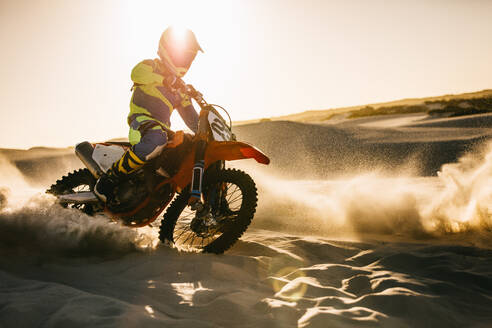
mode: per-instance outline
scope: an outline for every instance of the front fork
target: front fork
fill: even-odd
[[[216,226],[218,222],[215,216],[221,212],[224,192],[223,187],[218,185],[206,185],[202,190],[204,173],[203,162],[199,157],[193,169],[193,173],[191,187],[191,196],[188,203],[191,207],[191,210],[196,211],[196,214],[191,223],[192,230],[199,234],[203,233],[207,233]],[[224,168],[226,162],[222,161],[218,161],[207,168],[206,176],[219,174],[220,170]]]
[[[195,163],[193,169],[191,185],[191,192],[190,205],[194,204],[201,201],[202,189],[204,170],[204,160],[205,152],[207,144],[205,140],[199,140],[196,147],[195,158]]]
[[[190,196],[188,203],[191,207],[192,210],[196,211],[199,216],[207,214],[210,210],[210,206],[215,206],[216,208],[223,191],[215,190],[210,190],[210,188],[205,188],[206,195],[204,195],[203,181],[205,172],[204,169],[204,157],[207,144],[205,141],[198,141],[195,156],[195,163],[193,170],[191,185]],[[224,169],[225,165],[225,161],[218,161],[207,168],[207,175],[214,175],[219,174],[220,170]]]
[[[203,201],[207,202],[206,198],[202,197],[203,191],[203,181],[205,165],[204,161],[206,148],[207,148],[207,142],[210,131],[210,129],[207,117],[208,117],[209,111],[206,107],[201,109],[198,127],[196,134],[199,139],[196,145],[195,154],[195,163],[193,168],[191,186],[191,196],[188,203],[192,208],[198,212],[204,211]],[[221,161],[209,167],[209,169],[215,169],[219,170],[224,167],[224,161]]]
[[[202,108],[199,119],[197,128],[196,135],[199,139],[196,145],[195,154],[195,163],[192,171],[191,192],[191,196],[188,203],[192,207],[201,205],[203,210],[202,196],[202,187],[204,172],[204,160],[207,143],[208,129],[209,131],[207,118],[208,116],[208,110]]]

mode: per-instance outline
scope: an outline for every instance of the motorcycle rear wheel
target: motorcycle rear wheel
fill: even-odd
[[[64,176],[60,179],[55,182],[46,192],[52,194],[56,196],[66,194],[84,191],[93,191],[97,180],[93,176],[88,169],[79,169]],[[69,204],[65,207],[73,208],[77,209],[89,215],[92,215],[101,210],[100,206],[92,204]]]
[[[195,214],[187,204],[190,197],[189,191],[185,191],[178,195],[168,208],[161,223],[159,236],[162,243],[171,242],[179,249],[209,253],[221,254],[232,246],[246,230],[251,222],[255,213],[257,204],[257,190],[254,182],[250,176],[242,171],[234,169],[224,169],[210,177],[204,177],[204,196],[215,186],[223,186],[224,190],[223,198],[228,204],[220,211],[229,215],[222,215],[222,219],[205,234],[196,231],[192,226],[196,221]]]

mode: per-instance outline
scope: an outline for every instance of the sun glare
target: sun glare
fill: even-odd
[[[184,43],[187,33],[187,29],[185,26],[181,25],[174,24],[170,26],[172,30],[172,36],[175,41],[180,43]]]
[[[239,11],[246,16],[245,10],[241,11],[242,4],[238,1],[159,1],[149,0],[147,1],[128,1],[126,5],[126,16],[129,23],[129,36],[132,47],[128,51],[132,63],[157,55],[157,47],[161,34],[166,28],[171,26],[175,29],[178,38],[184,34],[186,29],[193,31],[200,45],[206,53],[199,53],[185,77],[185,81],[192,84],[204,93],[208,101],[228,106],[231,102],[233,95],[224,93],[224,81],[230,80],[230,75],[239,70],[237,63],[242,55],[237,53],[239,41],[237,36],[240,32],[240,23],[237,16],[230,14]],[[187,129],[181,118],[176,113],[171,116],[172,129]],[[234,119],[239,119],[237,113],[232,113]]]

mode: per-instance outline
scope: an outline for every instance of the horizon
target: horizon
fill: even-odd
[[[128,132],[126,120],[130,98],[130,70],[141,60],[155,57],[157,41],[166,26],[178,23],[193,29],[205,52],[199,54],[184,80],[195,85],[210,102],[221,104],[230,112],[234,122],[295,114],[310,110],[323,110],[409,99],[475,92],[492,88],[492,66],[489,62],[492,45],[488,40],[492,25],[488,13],[492,12],[492,2],[484,0],[464,1],[399,1],[388,4],[383,1],[257,1],[184,1],[179,3],[168,1],[76,1],[46,0],[33,3],[23,0],[0,2],[0,40],[5,46],[0,59],[3,106],[0,116],[5,125],[0,133],[0,148],[25,149],[35,147],[67,147],[83,140],[104,140],[126,136]],[[173,129],[184,128],[178,115],[173,115]]]
[[[424,100],[436,98],[447,97],[458,97],[472,94],[476,94],[488,92],[492,92],[492,89],[485,89],[481,90],[454,94],[430,95],[417,97],[395,99],[381,102],[377,102],[364,104],[359,104],[341,107],[330,108],[320,109],[308,109],[300,112],[292,113],[285,115],[270,117],[268,118],[276,118],[289,116],[293,116],[299,114],[315,112],[335,111],[343,109],[355,108],[359,107],[370,106],[376,106],[374,105],[383,106],[391,103],[400,102],[418,100]],[[262,117],[260,118],[254,118],[250,121],[252,121],[264,118],[266,117]],[[246,122],[251,120],[245,120]],[[243,121],[237,121],[240,122],[245,122]]]
[[[355,107],[359,107],[375,105],[383,105],[395,102],[415,100],[444,97],[458,97],[464,95],[479,93],[490,91],[492,91],[492,89],[484,89],[473,92],[469,92],[456,94],[448,94],[428,96],[421,97],[409,98],[395,99],[383,102],[372,103],[366,104],[360,104],[351,106],[323,109],[310,109],[300,112],[292,113],[285,115],[280,116],[264,117],[259,117],[246,120],[238,121],[234,121],[232,122],[240,125],[245,124],[258,123],[259,120],[264,119],[276,119],[281,118],[287,116],[293,116],[299,114],[315,112],[321,112],[333,110],[333,111]],[[22,150],[45,149],[43,148],[50,149],[55,148],[59,149],[74,148],[76,144],[58,147],[42,145],[36,145],[26,148],[22,148],[0,147],[0,149],[9,150]],[[102,140],[98,140],[93,142],[102,142],[112,140],[127,139],[126,135],[118,137],[116,136],[110,139]]]

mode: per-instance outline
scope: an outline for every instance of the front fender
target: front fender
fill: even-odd
[[[267,165],[270,163],[270,159],[260,150],[252,145],[243,142],[233,141],[212,141],[208,143],[205,155],[205,163],[213,163],[219,160],[237,160],[242,159],[253,158],[259,163]]]

